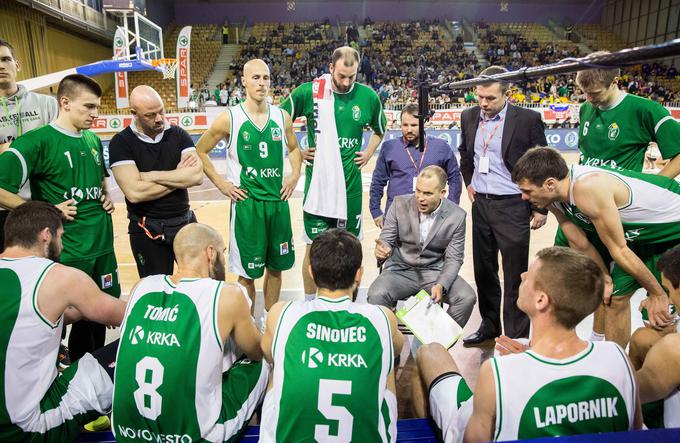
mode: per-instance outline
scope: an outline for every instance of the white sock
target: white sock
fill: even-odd
[[[260,329],[263,334],[265,330],[267,322],[268,312],[266,309],[263,309],[263,313],[261,319],[261,324]]]
[[[305,301],[310,301],[316,298],[316,293],[313,293],[309,294],[305,294]]]
[[[591,335],[589,340],[593,342],[598,341],[604,341],[605,339],[605,335],[603,334],[598,333],[592,330]]]

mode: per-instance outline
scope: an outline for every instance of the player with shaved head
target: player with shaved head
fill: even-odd
[[[251,299],[255,301],[255,287],[254,280],[264,275],[264,302],[265,312],[278,300],[281,286],[281,273],[293,266],[295,258],[288,200],[292,194],[299,178],[302,160],[290,115],[281,109],[267,103],[270,85],[270,72],[266,63],[259,59],[252,59],[244,65],[241,80],[246,92],[246,100],[219,115],[196,144],[206,174],[219,190],[231,199],[229,257],[229,271],[237,274],[239,283],[245,286]],[[228,155],[226,181],[217,171],[207,155],[221,139],[226,139]],[[290,175],[284,176],[284,160],[286,149],[292,169]]]
[[[236,441],[263,397],[268,381],[269,367],[262,364],[261,336],[249,314],[249,299],[240,286],[224,283],[226,247],[222,238],[212,227],[192,222],[181,229],[174,240],[174,250],[177,261],[177,271],[171,275],[155,275],[142,279],[132,290],[121,332],[115,371],[112,428],[117,441]]]
[[[190,135],[182,128],[170,125],[165,118],[163,100],[151,86],[142,85],[133,89],[130,95],[130,104],[133,121],[131,125],[113,137],[109,146],[111,168],[117,183],[125,196],[129,221],[128,229],[131,247],[140,277],[158,274],[172,274],[175,258],[172,243],[175,235],[183,226],[197,220],[190,208],[187,188],[201,184],[203,177],[202,166]]]

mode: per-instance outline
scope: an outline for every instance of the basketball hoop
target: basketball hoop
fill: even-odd
[[[160,58],[158,59],[151,60],[152,65],[158,67],[162,68],[163,79],[170,79],[175,78],[175,75],[177,67],[177,59],[171,58]]]

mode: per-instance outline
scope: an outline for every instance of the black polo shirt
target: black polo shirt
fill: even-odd
[[[133,124],[114,136],[109,145],[109,158],[112,169],[118,166],[128,164],[134,164],[140,172],[175,170],[183,154],[187,152],[195,151],[194,143],[189,134],[182,128],[166,124],[164,132],[153,139],[133,128]],[[128,212],[139,218],[146,216],[150,218],[161,219],[173,218],[185,214],[189,209],[189,201],[187,189],[177,189],[166,195],[154,200],[137,203],[132,203],[126,198]]]

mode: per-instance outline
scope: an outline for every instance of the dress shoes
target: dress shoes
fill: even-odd
[[[476,331],[467,337],[463,339],[463,344],[466,346],[474,346],[479,345],[483,343],[488,340],[492,340],[496,337],[489,335],[485,334],[480,331]]]

